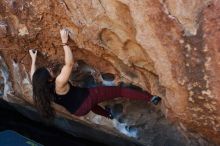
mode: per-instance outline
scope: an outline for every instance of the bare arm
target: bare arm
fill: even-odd
[[[56,93],[61,93],[61,94],[65,92],[69,89],[69,86],[68,81],[71,74],[74,63],[72,52],[69,46],[68,45],[64,45],[63,47],[65,56],[65,64],[62,69],[60,74],[57,76],[56,81]],[[62,42],[64,44],[66,44],[68,40],[68,31],[64,29],[60,31]]]
[[[36,69],[36,61],[37,51],[31,50],[29,50],[29,53],[31,57],[32,61],[30,74],[31,80],[32,82],[33,75]]]

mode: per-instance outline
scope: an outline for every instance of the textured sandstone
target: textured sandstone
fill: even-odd
[[[62,64],[63,51],[60,42],[59,29],[65,27],[71,31],[71,40],[70,45],[73,50],[76,60],[83,60],[98,72],[115,74],[115,84],[122,81],[134,84],[144,89],[148,90],[153,94],[157,94],[163,98],[161,109],[167,118],[175,122],[180,126],[182,131],[188,136],[194,132],[198,133],[219,144],[220,112],[219,113],[220,95],[220,81],[218,76],[220,73],[220,55],[219,51],[220,31],[220,0],[196,0],[192,1],[174,0],[93,0],[40,0],[36,1],[4,0],[0,0],[0,37],[2,38],[0,44],[1,53],[9,67],[15,93],[25,100],[31,103],[31,88],[23,83],[21,91],[15,79],[19,76],[23,78],[30,65],[30,58],[28,55],[28,48],[35,48],[41,52],[39,58],[38,65]],[[18,63],[22,70],[22,74],[13,70],[13,65],[12,60]]]

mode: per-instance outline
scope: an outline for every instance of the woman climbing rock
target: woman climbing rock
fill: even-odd
[[[62,69],[59,75],[55,77],[51,70],[45,67],[43,67],[36,69],[35,64],[37,55],[37,51],[29,50],[30,55],[32,59],[31,72],[31,77],[33,88],[33,97],[36,107],[42,115],[42,116],[46,118],[50,118],[54,117],[54,112],[50,102],[54,102],[64,107],[71,113],[77,116],[83,116],[92,111],[95,113],[112,119],[112,115],[109,111],[104,109],[98,105],[99,103],[119,97],[130,98],[128,99],[137,100],[150,101],[156,105],[162,99],[157,96],[153,96],[149,93],[145,91],[141,91],[124,87],[114,86],[100,86],[88,88],[84,88],[72,86],[69,82],[69,79],[74,65],[74,61],[71,49],[70,48],[67,43],[68,41],[68,30],[62,29],[60,33],[65,56],[65,64]]]

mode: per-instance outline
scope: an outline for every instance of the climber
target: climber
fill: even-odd
[[[120,97],[128,98],[134,100],[140,100],[151,101],[154,105],[158,104],[161,98],[157,96],[153,96],[147,92],[124,87],[114,86],[100,86],[88,88],[84,88],[72,86],[69,82],[69,79],[74,65],[74,61],[72,53],[70,48],[68,45],[68,37],[69,31],[65,29],[60,30],[61,38],[65,56],[65,64],[62,68],[60,73],[56,78],[53,73],[49,68],[43,67],[36,69],[35,64],[37,55],[37,51],[33,50],[29,50],[30,55],[32,59],[31,72],[30,71],[33,88],[33,97],[36,108],[38,109],[42,116],[46,118],[50,118],[54,117],[54,112],[51,103],[52,101],[64,107],[72,114],[79,116],[83,116],[87,114],[90,110],[97,114],[104,116],[111,119],[113,118],[109,110],[103,109],[98,103]]]

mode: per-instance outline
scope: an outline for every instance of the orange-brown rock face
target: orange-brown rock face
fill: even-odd
[[[161,109],[168,119],[177,123],[185,133],[196,132],[216,143],[220,144],[220,90],[220,78],[219,80],[220,70],[220,4],[220,0],[188,0],[184,1],[170,0],[74,0],[54,0],[20,1],[0,0],[0,47],[2,54],[12,73],[13,68],[11,62],[12,58],[22,65],[28,70],[30,65],[30,58],[27,54],[29,48],[34,48],[40,51],[40,53],[38,65],[44,65],[62,63],[63,53],[59,33],[59,29],[64,27],[69,29],[71,33],[71,40],[70,45],[76,60],[83,60],[88,64],[100,72],[115,74],[115,84],[121,81],[132,83],[142,88],[162,97]],[[17,76],[10,75],[14,78]]]

